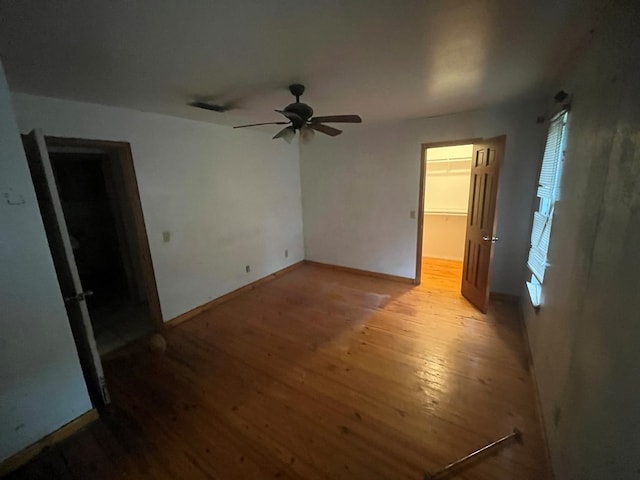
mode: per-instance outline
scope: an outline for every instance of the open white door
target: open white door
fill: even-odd
[[[83,290],[76,264],[67,227],[43,133],[39,130],[35,130],[23,138],[23,142],[49,244],[52,254],[60,286],[88,389],[93,402],[98,405],[107,404],[110,400],[104,377],[102,365],[95,341],[93,330],[85,298],[90,293]]]

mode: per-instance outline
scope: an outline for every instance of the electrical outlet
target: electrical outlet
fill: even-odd
[[[250,271],[250,266],[248,265],[247,264],[245,268],[247,273],[251,272]]]
[[[170,231],[163,231],[162,234],[163,241],[164,243],[168,243],[170,242],[170,238],[171,236]]]
[[[285,258],[288,258],[288,249],[285,249],[284,254]]]

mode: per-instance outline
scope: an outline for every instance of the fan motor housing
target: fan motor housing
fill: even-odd
[[[304,103],[300,102],[296,102],[291,104],[290,104],[285,107],[284,111],[293,113],[297,115],[305,122],[310,119],[313,115],[313,109],[308,105]],[[300,125],[296,128],[299,128],[303,125]]]

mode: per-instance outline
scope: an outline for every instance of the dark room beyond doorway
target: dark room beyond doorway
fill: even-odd
[[[117,190],[109,164],[109,155],[105,153],[69,153],[51,152],[50,157],[82,285],[94,294],[86,298],[99,354],[103,355],[119,347],[150,333],[153,328],[139,259],[135,254],[132,235],[128,226],[127,215],[117,197]]]

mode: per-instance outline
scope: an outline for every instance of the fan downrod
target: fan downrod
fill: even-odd
[[[302,94],[303,94],[305,90],[305,86],[301,84],[292,84],[288,87],[292,95],[296,97],[296,102],[297,102],[301,101],[299,99]]]

